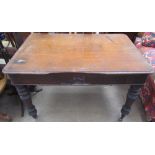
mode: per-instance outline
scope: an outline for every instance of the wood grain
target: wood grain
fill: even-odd
[[[44,34],[34,33],[29,36],[10,61],[3,70],[4,73],[9,74],[38,74],[63,73],[77,73],[90,73],[113,74],[137,74],[144,73],[144,74],[153,72],[152,68],[146,61],[140,53],[126,35],[122,34],[86,34]]]

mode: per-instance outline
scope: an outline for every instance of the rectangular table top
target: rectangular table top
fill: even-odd
[[[38,74],[63,73],[69,72],[87,73],[92,73],[115,74],[135,74],[144,73],[144,74],[153,72],[151,65],[147,63],[147,62],[126,35],[122,34],[68,34],[45,34],[33,33],[28,37],[24,43],[19,49],[3,70],[4,73],[9,74]]]

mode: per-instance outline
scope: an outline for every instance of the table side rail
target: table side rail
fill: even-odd
[[[148,73],[144,74],[101,74],[83,73],[53,73],[49,74],[40,74],[42,75],[36,74],[10,74],[8,75],[11,80],[13,84],[20,85],[38,85],[36,84],[43,85],[95,85],[117,84],[142,84],[144,83],[146,78],[148,75]]]

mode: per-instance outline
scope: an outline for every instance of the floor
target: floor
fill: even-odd
[[[38,118],[39,119],[35,120],[28,115],[26,110],[24,117],[21,117],[20,106],[19,102],[16,96],[8,96],[4,94],[0,96],[0,111],[5,112],[12,116],[14,122],[20,122],[60,122],[73,122],[71,121],[78,122],[117,122],[120,115],[121,108],[125,101],[127,91],[129,86],[127,85],[113,85],[111,86],[43,86],[38,88],[43,88],[43,91],[39,93],[32,97],[34,104],[38,110]],[[141,104],[138,99],[133,106],[131,112],[124,120],[124,122],[138,122],[145,121],[145,116],[144,111]]]

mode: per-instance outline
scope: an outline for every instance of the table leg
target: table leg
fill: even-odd
[[[122,121],[125,116],[128,115],[131,109],[131,107],[134,102],[137,98],[139,94],[140,90],[140,88],[144,85],[131,85],[129,89],[127,94],[126,101],[121,110],[121,116],[119,120],[120,121]]]
[[[35,107],[32,103],[31,95],[29,89],[28,91],[28,86],[22,85],[17,85],[15,86],[19,96],[21,100],[28,110],[30,116],[31,116],[36,119],[37,117],[37,111]]]

